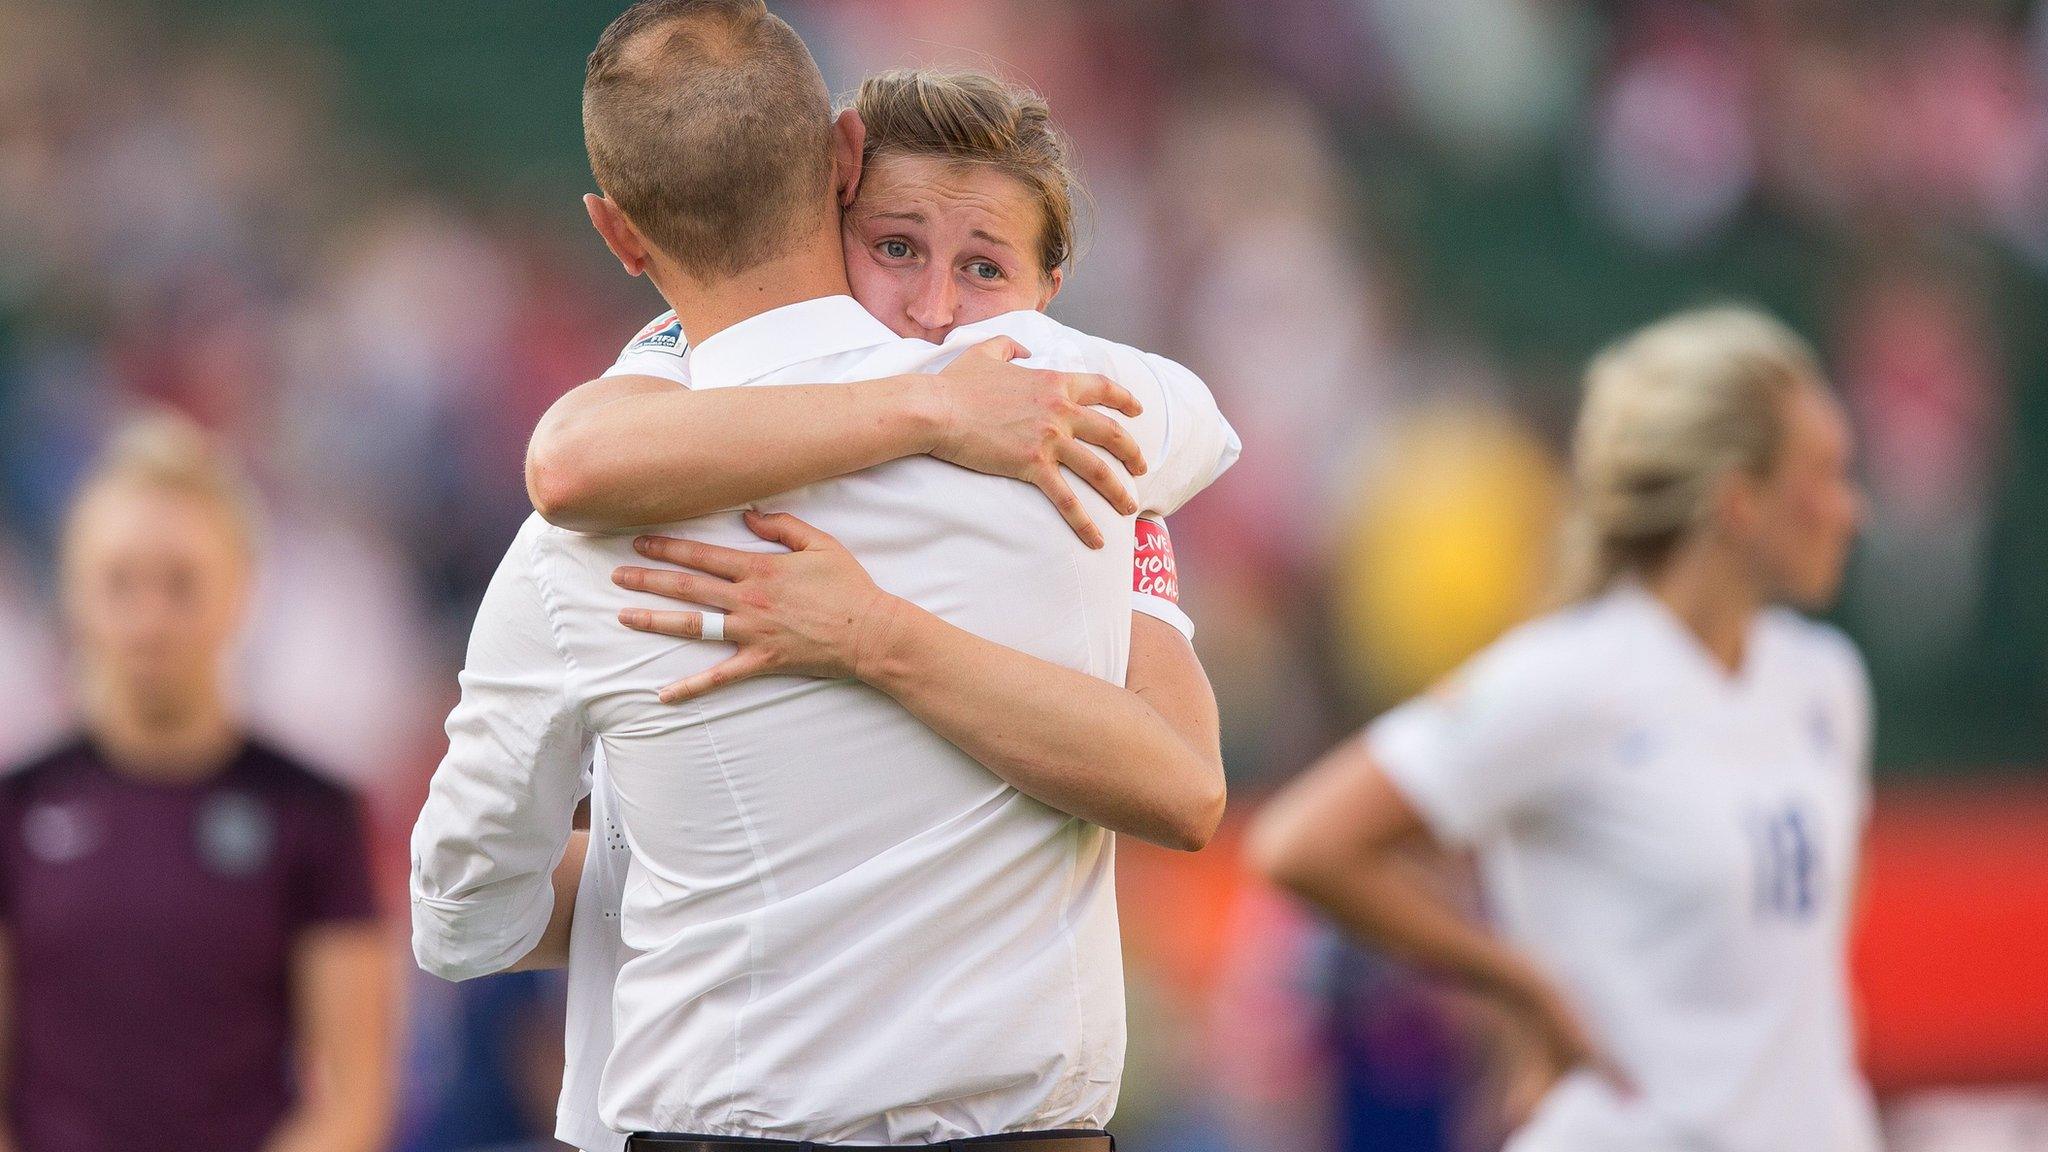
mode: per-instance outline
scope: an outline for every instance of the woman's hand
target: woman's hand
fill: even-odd
[[[1091,548],[1103,547],[1103,537],[1060,472],[1064,464],[1125,516],[1139,511],[1131,494],[1107,461],[1083,445],[1092,444],[1108,450],[1135,477],[1148,468],[1138,444],[1120,423],[1091,406],[1102,405],[1135,417],[1143,410],[1127,390],[1101,376],[1022,368],[1008,362],[1030,354],[1009,337],[999,337],[971,346],[940,373],[925,378],[937,401],[940,431],[930,455],[980,473],[1022,480],[1042,490],[1081,539]]]
[[[1599,1047],[1562,995],[1539,981],[1531,981],[1528,987],[1511,992],[1502,1000],[1509,1016],[1508,1061],[1503,1107],[1511,1126],[1527,1124],[1552,1089],[1570,1072],[1583,1068],[1597,1075],[1622,1097],[1635,1096],[1637,1089],[1624,1070]]]
[[[758,537],[787,546],[789,553],[756,553],[666,537],[637,537],[634,549],[647,558],[679,566],[659,569],[622,565],[612,576],[618,586],[705,605],[724,613],[723,639],[738,646],[738,653],[706,670],[664,687],[658,695],[665,704],[689,700],[722,685],[760,675],[785,674],[830,678],[858,677],[865,652],[873,651],[909,606],[877,588],[855,557],[829,535],[786,513],[766,514],[747,510],[745,523]],[[681,638],[703,638],[704,613],[627,608],[618,613],[621,624],[636,630]]]

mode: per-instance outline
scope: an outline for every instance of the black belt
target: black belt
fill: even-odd
[[[1016,1133],[959,1139],[931,1144],[907,1145],[847,1145],[747,1137],[646,1133],[629,1136],[626,1146],[627,1152],[750,1152],[836,1150],[851,1152],[885,1152],[892,1149],[933,1149],[964,1150],[991,1148],[1006,1152],[1115,1152],[1114,1137],[1093,1129]]]

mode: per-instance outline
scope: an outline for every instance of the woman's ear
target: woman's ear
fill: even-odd
[[[1045,286],[1037,309],[1043,311],[1057,296],[1063,284],[1064,268],[1054,268],[1045,278]]]
[[[1765,497],[1762,480],[1744,469],[1736,468],[1725,473],[1717,482],[1712,504],[1718,529],[1740,540],[1747,540],[1754,535],[1763,518],[1762,503]]]
[[[850,206],[857,196],[865,144],[865,125],[857,110],[849,108],[839,113],[833,124],[833,157],[835,184],[839,205],[843,208]]]

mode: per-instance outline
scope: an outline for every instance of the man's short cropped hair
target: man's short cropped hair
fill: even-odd
[[[769,12],[763,0],[640,0],[612,22],[589,57],[582,101],[586,143],[596,183],[645,237],[699,279],[734,275],[781,253],[829,202],[832,113],[829,92],[809,51],[789,25]]]

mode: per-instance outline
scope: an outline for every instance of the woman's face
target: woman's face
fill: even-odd
[[[245,559],[221,512],[198,498],[177,492],[117,483],[88,494],[74,521],[67,544],[63,595],[74,643],[96,682],[145,716],[170,723],[216,691],[221,662],[239,624],[247,576]]]
[[[900,336],[941,342],[953,327],[1013,311],[1043,309],[1059,290],[1061,271],[1044,274],[1039,259],[1043,214],[1036,197],[1020,179],[988,168],[924,156],[884,155],[865,168],[856,201],[844,216],[843,239],[851,289],[857,301]]]
[[[1853,438],[1845,413],[1831,394],[1819,386],[1803,386],[1789,398],[1784,440],[1774,469],[1755,483],[1752,542],[1760,570],[1776,595],[1802,608],[1821,609],[1832,603],[1838,593],[1848,556],[1863,516],[1864,500],[1852,474]]]

